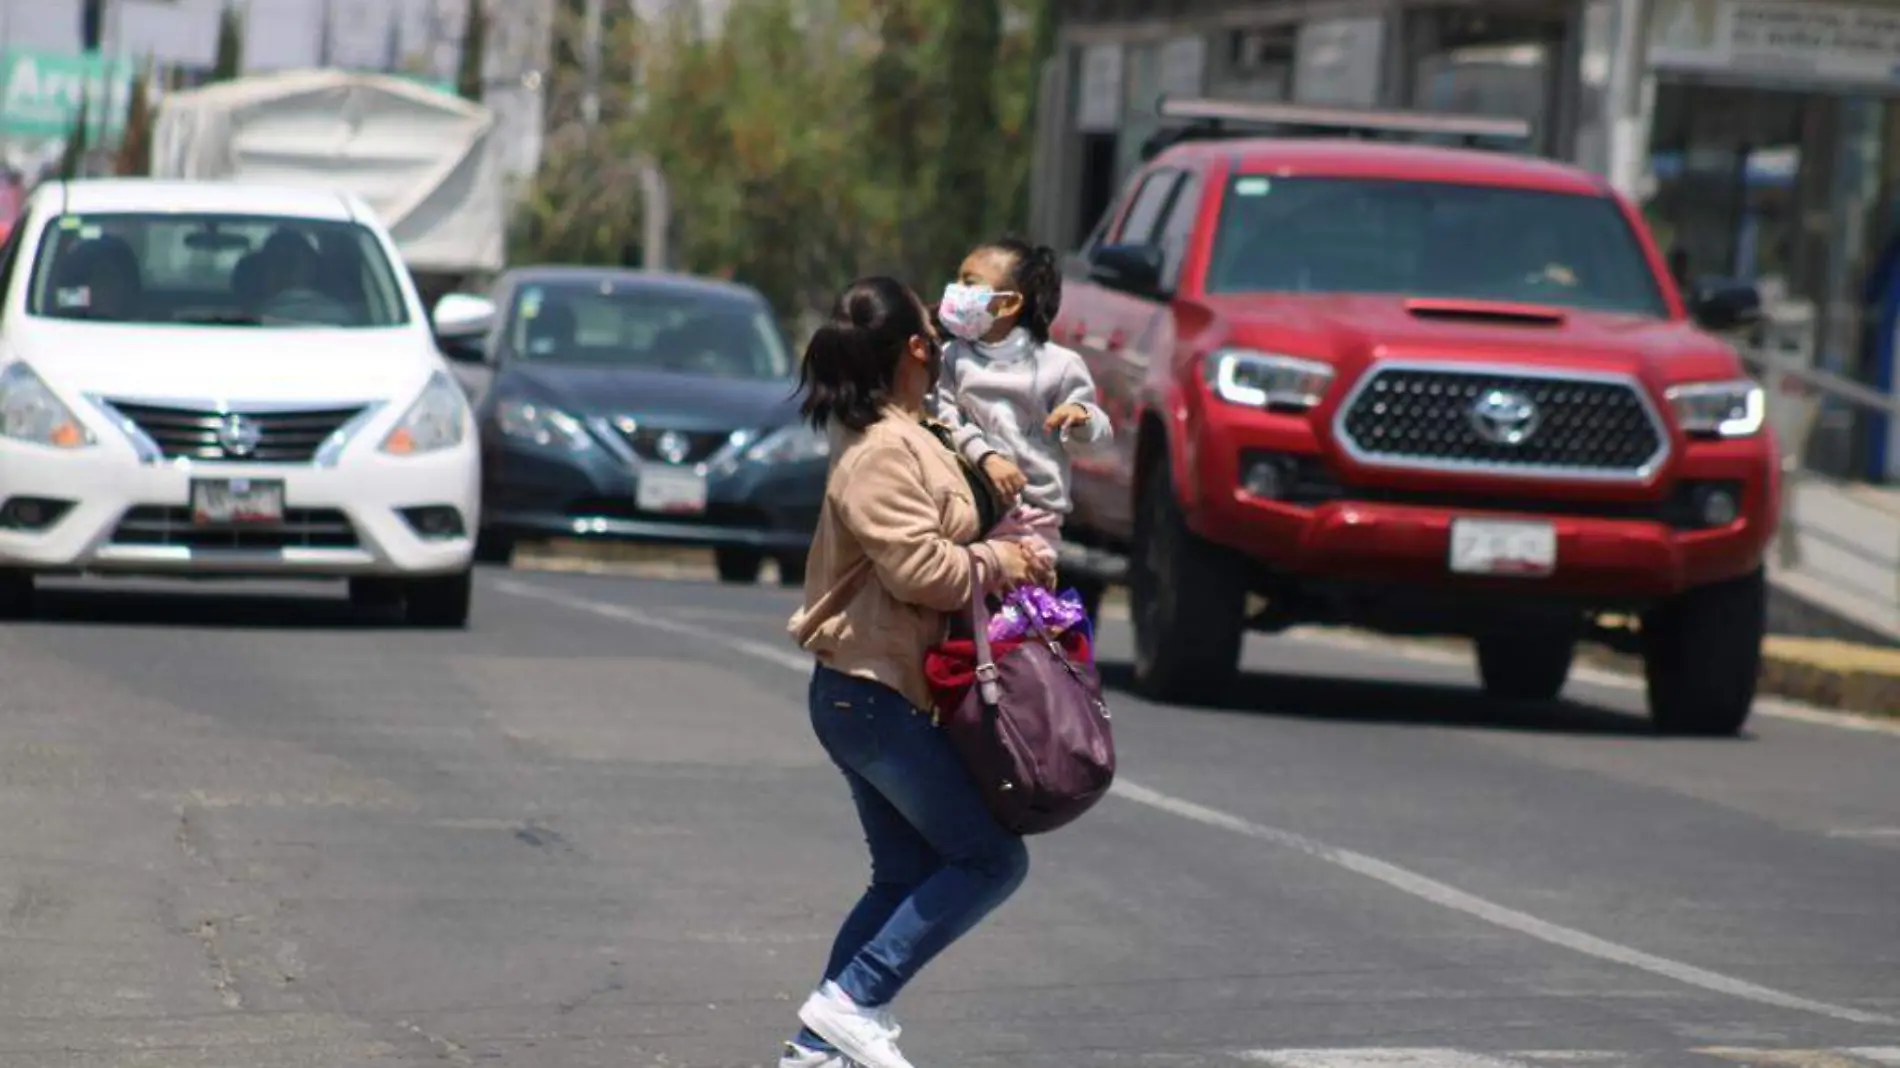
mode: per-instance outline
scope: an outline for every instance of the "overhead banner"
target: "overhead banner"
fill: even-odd
[[[1655,0],[1649,51],[1650,66],[1658,70],[1765,78],[1829,86],[1900,89],[1900,7],[1842,0]]]
[[[130,64],[114,62],[98,55],[67,55],[11,50],[0,55],[0,135],[8,139],[63,139],[70,133],[84,102],[92,140],[115,140],[122,131],[134,73]]]

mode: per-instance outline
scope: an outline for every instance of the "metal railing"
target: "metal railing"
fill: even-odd
[[[1781,526],[1777,539],[1777,560],[1784,569],[1798,567],[1802,561],[1800,522],[1797,489],[1801,480],[1810,475],[1805,460],[1820,424],[1825,401],[1841,402],[1859,410],[1900,420],[1900,399],[1848,378],[1782,357],[1764,346],[1739,345],[1744,361],[1760,375],[1771,417],[1775,421],[1782,453],[1783,491]],[[1895,597],[1900,600],[1900,568],[1895,571]]]

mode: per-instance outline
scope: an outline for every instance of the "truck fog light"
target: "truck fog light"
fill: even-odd
[[[1242,486],[1249,495],[1264,499],[1278,499],[1284,492],[1287,480],[1284,468],[1278,458],[1270,457],[1253,458],[1246,463],[1242,477]]]
[[[1727,526],[1735,521],[1739,514],[1739,504],[1734,494],[1725,489],[1711,489],[1704,494],[1700,503],[1699,518],[1704,526],[1713,528]]]

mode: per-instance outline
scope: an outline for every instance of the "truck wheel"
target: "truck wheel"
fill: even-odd
[[[1130,600],[1135,632],[1135,686],[1143,695],[1160,701],[1202,703],[1219,698],[1237,676],[1244,631],[1244,610],[1248,586],[1243,569],[1230,552],[1203,541],[1191,532],[1177,502],[1166,454],[1158,457],[1144,484],[1146,500],[1140,502],[1134,550],[1129,567]]]
[[[803,554],[791,554],[776,558],[777,568],[780,586],[787,588],[802,588],[805,582],[807,570],[807,557]]]
[[[1741,578],[1688,591],[1644,615],[1640,630],[1650,712],[1657,731],[1673,735],[1713,737],[1738,735],[1749,715],[1757,687],[1766,622],[1767,590],[1762,570]]]
[[[404,620],[411,626],[436,629],[458,629],[466,626],[470,613],[472,597],[472,572],[466,570],[453,574],[408,580],[404,593]]]
[[[1571,668],[1579,637],[1574,630],[1545,627],[1514,632],[1480,635],[1476,642],[1479,672],[1485,694],[1493,698],[1511,701],[1538,702],[1552,700],[1562,691]]]
[[[739,585],[753,585],[758,582],[763,568],[764,556],[756,551],[744,549],[716,549],[715,562],[719,580],[723,583]]]

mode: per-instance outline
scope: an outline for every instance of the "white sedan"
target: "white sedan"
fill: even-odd
[[[88,573],[346,578],[354,601],[400,608],[415,625],[461,627],[469,615],[473,525],[479,514],[479,449],[468,403],[440,354],[430,321],[389,236],[359,199],[331,192],[245,185],[124,179],[43,184],[0,251],[0,614],[29,612],[37,573]]]

